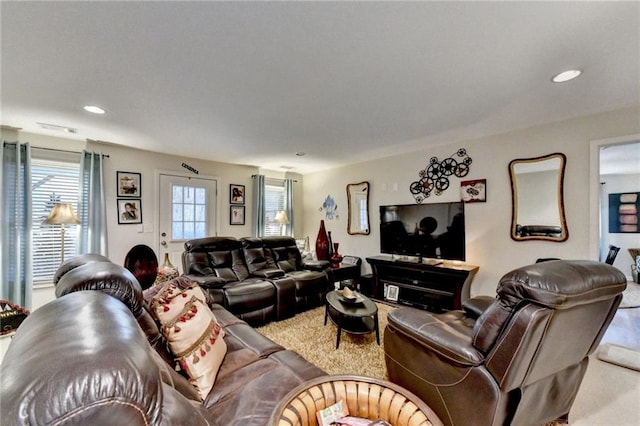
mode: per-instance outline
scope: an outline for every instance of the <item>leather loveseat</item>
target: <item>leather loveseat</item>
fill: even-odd
[[[626,285],[626,277],[619,270],[603,263],[591,261],[573,261],[557,260],[522,267],[504,275],[499,284],[496,298],[486,303],[486,297],[465,302],[463,310],[434,314],[409,308],[400,308],[390,313],[384,339],[385,359],[390,380],[410,390],[427,403],[446,424],[459,426],[522,425],[540,426],[557,419],[566,420],[587,368],[589,357],[597,347],[619,304]]]
[[[324,296],[333,285],[333,276],[329,262],[323,260],[304,264],[293,237],[236,238],[232,237],[207,237],[187,241],[182,257],[183,269],[185,275],[208,291],[213,301],[222,305],[235,315],[253,325],[260,325],[273,320],[280,320],[291,317],[298,313],[322,304]]]
[[[21,324],[5,355],[0,370],[0,416],[4,426],[29,424],[92,425],[116,424],[125,425],[265,425],[276,406],[289,391],[301,383],[325,373],[294,352],[285,349],[257,332],[246,323],[215,303],[210,307],[223,331],[227,350],[212,388],[205,398],[201,398],[189,381],[164,360],[159,330],[150,316],[139,284],[129,270],[94,256],[83,263],[81,256],[61,266],[56,287],[57,299],[36,310]]]

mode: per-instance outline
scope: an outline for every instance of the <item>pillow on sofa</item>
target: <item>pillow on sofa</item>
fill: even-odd
[[[203,290],[197,284],[191,283],[187,286],[185,282],[178,281],[170,283],[160,290],[151,300],[151,311],[160,324],[162,333],[165,337],[174,356],[183,371],[188,377],[190,382],[198,391],[202,399],[206,398],[215,380],[218,370],[227,351],[226,343],[223,339],[225,333],[206,303],[207,297]]]
[[[223,338],[225,334],[212,312],[204,302],[193,295],[185,304],[182,296],[171,298],[168,303],[162,303],[158,305],[169,308],[166,310],[162,309],[160,320],[162,324],[162,330],[176,360],[187,375],[191,384],[197,389],[202,399],[207,397],[215,381],[216,376],[227,350],[227,346]],[[166,313],[178,313],[174,318]],[[179,305],[183,307],[178,310]]]
[[[152,315],[159,321],[161,326],[176,317],[182,310],[187,302],[193,297],[199,299],[206,304],[208,299],[206,294],[199,285],[183,277],[178,277],[158,289],[149,302]]]

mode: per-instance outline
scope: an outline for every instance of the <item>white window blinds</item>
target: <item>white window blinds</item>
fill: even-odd
[[[47,218],[55,203],[70,203],[77,214],[79,191],[79,164],[32,158],[32,192],[33,214],[32,218],[33,258],[33,278],[34,284],[49,282],[60,264],[61,260],[61,225],[50,225],[41,223]],[[67,225],[65,229],[65,260],[77,254],[77,242],[78,226],[71,226]]]
[[[284,181],[277,179],[267,179],[265,183],[265,227],[264,236],[277,236],[281,235],[281,225],[275,222],[275,216],[279,210],[284,210]]]

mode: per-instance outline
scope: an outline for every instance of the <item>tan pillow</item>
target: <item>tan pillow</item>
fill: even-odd
[[[214,384],[219,369],[227,350],[226,344],[223,338],[225,333],[206,304],[193,295],[182,307],[177,316],[169,320],[162,320],[162,331],[166,338],[176,360],[187,375],[191,384],[197,389],[202,399],[206,398]],[[177,312],[177,308],[183,301],[183,297],[174,297],[168,304],[169,308],[168,312]]]
[[[160,324],[161,331],[167,341],[175,359],[203,399],[207,396],[215,380],[218,370],[227,351],[226,344],[223,339],[224,332],[206,303],[207,295],[197,283],[173,282],[168,284],[152,297],[150,304],[152,314]]]
[[[207,296],[199,285],[195,283],[191,283],[188,287],[184,288],[177,283],[172,282],[168,284],[152,297],[150,303],[152,315],[162,325],[176,317],[182,310],[184,306],[192,297],[196,297],[204,303],[207,301]]]

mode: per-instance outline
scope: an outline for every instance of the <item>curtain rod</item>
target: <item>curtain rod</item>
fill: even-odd
[[[255,178],[259,175],[257,174],[253,174],[252,173],[251,178]],[[294,179],[291,180],[295,183],[298,183],[298,181]]]
[[[53,151],[60,152],[78,154],[82,154],[82,152],[67,150],[53,148],[41,147],[35,147],[35,146],[31,149],[36,149]],[[103,158],[110,158],[110,154],[101,154]]]

